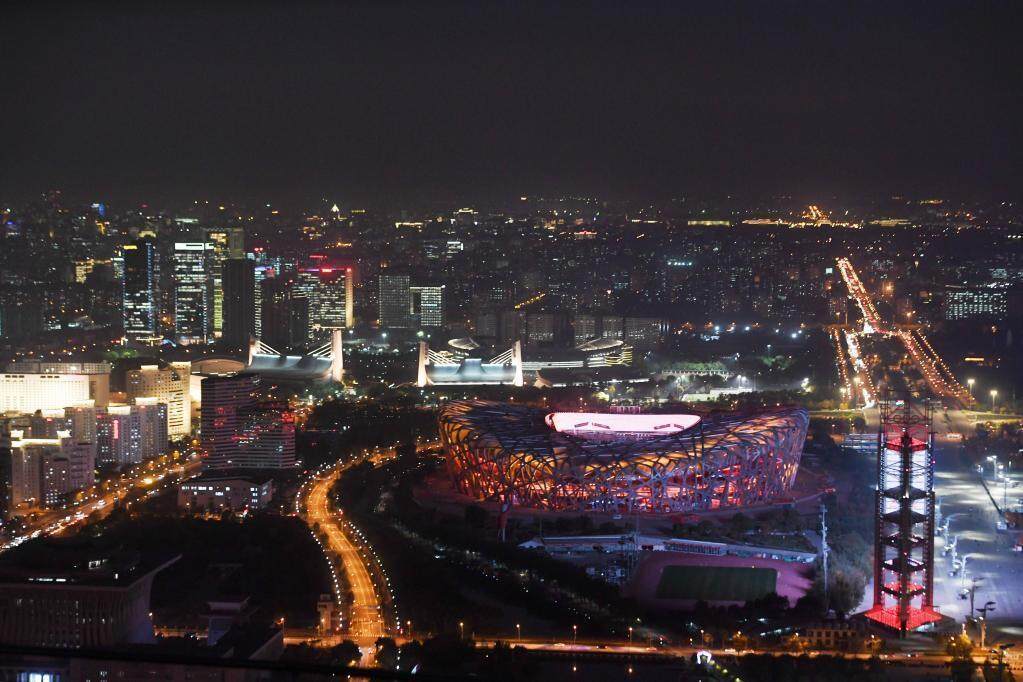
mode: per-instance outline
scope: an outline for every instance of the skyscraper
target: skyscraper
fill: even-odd
[[[210,469],[249,468],[285,468],[295,465],[295,432],[294,417],[284,403],[259,403],[257,397],[259,379],[255,375],[236,375],[209,376],[202,381],[201,443],[207,457],[206,466]]]
[[[322,261],[299,269],[293,286],[294,296],[308,300],[308,336],[313,342],[325,340],[334,329],[351,328],[354,324],[354,292],[353,271],[351,267],[329,264]]]
[[[247,344],[250,337],[255,335],[255,267],[253,261],[243,258],[226,260],[223,265],[223,340],[229,344],[236,346],[243,346]]]
[[[406,274],[380,274],[379,279],[379,323],[382,328],[412,328],[412,298],[410,284],[410,277]]]
[[[444,293],[445,287],[441,285],[431,285],[429,286],[414,286],[410,287],[414,320],[423,328],[432,328],[444,326]]]
[[[142,239],[123,247],[124,268],[123,279],[123,320],[124,334],[129,340],[152,343],[157,342],[158,320],[158,295],[157,290],[159,279],[158,256],[155,243],[147,239]]]
[[[280,351],[285,351],[290,348],[303,347],[308,343],[308,312],[309,300],[304,296],[296,294],[291,280],[283,277],[274,277],[263,281],[260,288],[261,308],[261,325],[260,338],[270,346]]]
[[[207,343],[212,337],[212,290],[211,273],[213,245],[203,242],[177,242],[175,246],[174,278],[175,284],[174,306],[175,310],[175,335],[181,344]]]
[[[211,468],[227,468],[234,466],[239,454],[240,445],[239,438],[244,426],[255,409],[259,378],[253,375],[227,375],[223,376],[210,376],[203,379],[201,387],[201,445],[207,457],[207,465]]]
[[[212,252],[210,260],[210,277],[212,314],[211,315],[211,332],[213,336],[218,338],[222,335],[224,322],[224,296],[223,271],[225,263],[229,259],[244,258],[244,229],[239,227],[230,228],[207,228],[203,230],[204,241],[212,247]]]
[[[259,264],[254,266],[254,335],[258,338],[262,338],[263,306],[263,292],[262,285],[263,281],[270,279],[276,276],[276,272],[273,266]]]

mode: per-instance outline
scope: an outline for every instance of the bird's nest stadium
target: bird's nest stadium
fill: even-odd
[[[766,409],[755,412],[710,413],[706,415],[558,413],[512,404],[483,401],[452,401],[439,412],[439,428],[450,475],[459,491],[478,500],[498,500],[504,505],[579,512],[656,513],[692,512],[769,503],[783,497],[794,483],[809,421],[805,408]]]

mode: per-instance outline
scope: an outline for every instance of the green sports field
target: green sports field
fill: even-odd
[[[747,601],[759,598],[776,591],[777,570],[769,568],[733,567],[719,566],[687,566],[671,565],[664,568],[656,590],[656,597],[666,599],[718,601]]]

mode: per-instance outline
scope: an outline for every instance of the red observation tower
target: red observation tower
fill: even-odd
[[[876,502],[873,606],[865,615],[873,621],[898,631],[901,635],[942,618],[933,605],[935,500],[933,491],[932,416],[928,401],[895,400],[889,395],[881,404],[881,425],[878,450],[878,479]]]

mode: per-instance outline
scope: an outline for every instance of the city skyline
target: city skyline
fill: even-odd
[[[122,679],[293,679],[664,680],[1006,680],[1023,673],[1023,161],[1023,59],[1015,5],[956,2],[830,3],[309,2],[118,4],[103,1],[5,7],[0,59],[0,678],[52,682]]]

